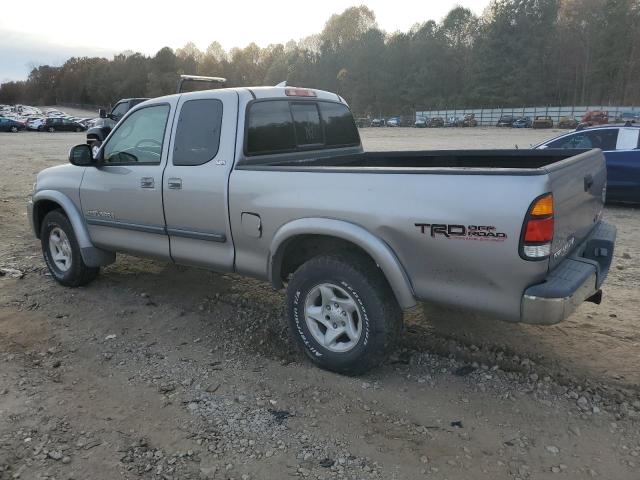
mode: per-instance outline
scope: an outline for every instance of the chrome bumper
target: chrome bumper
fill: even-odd
[[[567,318],[585,299],[600,303],[600,288],[608,273],[612,260],[616,234],[616,228],[602,221],[574,252],[557,266],[547,277],[543,283],[530,286],[524,292],[521,303],[521,322],[532,324],[555,324]]]

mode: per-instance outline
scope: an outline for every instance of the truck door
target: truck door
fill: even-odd
[[[102,146],[104,162],[96,167],[87,167],[81,184],[80,193],[83,214],[88,225],[90,235],[95,245],[106,249],[165,259],[169,259],[169,240],[166,234],[162,203],[162,174],[167,160],[170,125],[177,99],[171,99],[160,103],[148,105],[133,111],[118,125]]]
[[[636,127],[620,128],[615,151],[605,152],[607,167],[607,198],[612,201],[625,202],[637,202],[640,197],[638,193],[638,185],[640,182],[640,161],[639,138],[640,130]]]
[[[228,217],[228,179],[234,161],[238,102],[237,93],[232,91],[207,91],[180,96],[163,184],[164,210],[167,230],[170,240],[171,256],[176,263],[206,267],[221,271],[232,271],[234,261],[234,251]]]

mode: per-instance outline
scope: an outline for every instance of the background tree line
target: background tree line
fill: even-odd
[[[132,51],[117,55],[111,60],[103,58],[71,58],[60,67],[42,66],[33,69],[26,81],[8,82],[0,85],[0,103],[56,104],[69,103],[108,105],[123,97],[154,97],[174,92],[180,73],[221,76],[228,79],[227,86],[274,85],[284,80],[293,85],[312,87],[339,92],[358,113],[381,112],[409,113],[415,109],[451,107],[485,107],[535,105],[640,104],[640,0],[494,0],[480,17],[463,7],[453,8],[440,23],[429,21],[415,25],[407,32],[384,33],[377,25],[374,13],[365,6],[353,7],[331,17],[321,32],[300,41],[261,48],[255,44],[226,51],[215,41],[203,53],[192,42],[176,50],[164,46],[152,58]]]

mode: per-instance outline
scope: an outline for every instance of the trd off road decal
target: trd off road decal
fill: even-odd
[[[435,237],[437,236],[449,239],[454,239],[478,241],[495,241],[500,242],[506,240],[508,234],[497,231],[495,226],[474,225],[440,224],[415,223],[415,226],[420,229],[420,232],[426,236]]]

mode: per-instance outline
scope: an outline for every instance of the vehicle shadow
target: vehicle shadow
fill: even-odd
[[[640,336],[640,330],[630,331],[605,325],[604,317],[611,321],[616,319],[602,313],[595,322],[597,305],[583,305],[566,321],[556,325],[530,325],[500,321],[490,317],[439,306],[423,304],[406,318],[407,332],[403,339],[403,347],[419,351],[428,351],[470,362],[484,363],[489,366],[498,365],[502,370],[525,371],[534,370],[548,374],[560,380],[575,381],[584,377],[623,387],[637,389],[640,384],[640,360],[632,353],[637,347]]]

